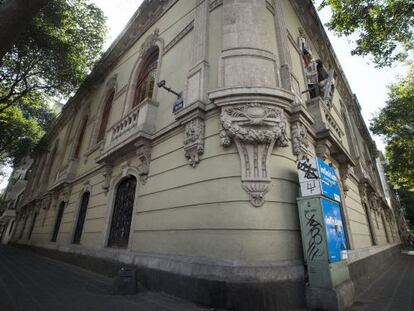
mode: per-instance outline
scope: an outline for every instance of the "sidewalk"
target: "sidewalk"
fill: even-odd
[[[407,249],[395,261],[390,267],[381,274],[378,277],[368,288],[357,297],[354,305],[346,311],[414,311],[414,249]]]
[[[75,310],[84,311],[193,311],[211,310],[206,308],[202,308],[185,301],[159,293],[147,292],[131,296],[117,296],[111,295],[112,279],[63,263],[20,249],[11,247],[0,247],[0,311],[15,311],[19,310],[26,311],[71,311]]]

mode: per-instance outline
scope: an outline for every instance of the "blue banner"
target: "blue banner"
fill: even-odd
[[[322,199],[322,206],[323,216],[325,224],[327,237],[327,244],[329,257],[329,261],[333,263],[337,262],[343,259],[347,255],[347,250],[345,234],[342,219],[340,208],[339,204],[333,201],[323,198]]]
[[[338,180],[335,170],[323,161],[317,157],[317,162],[320,181],[321,187],[321,193],[322,195],[339,202],[341,201],[340,196],[340,191],[339,187]]]

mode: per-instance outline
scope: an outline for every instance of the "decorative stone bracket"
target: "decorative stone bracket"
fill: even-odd
[[[349,190],[350,189],[348,184],[350,173],[351,166],[348,164],[344,164],[340,166],[340,175],[344,192],[347,193]]]
[[[304,159],[308,154],[308,150],[309,144],[307,140],[307,134],[308,136],[307,130],[303,124],[299,121],[296,122],[291,125],[292,146],[293,150],[293,154],[296,156],[298,161]]]
[[[141,145],[137,150],[137,155],[141,162],[141,163],[138,167],[139,174],[141,183],[145,184],[148,178],[151,156],[151,147],[148,145]]]
[[[221,120],[223,129],[220,134],[221,141],[222,145],[227,146],[231,145],[233,139],[236,144],[241,161],[242,176],[241,177],[243,189],[250,194],[250,202],[256,207],[263,206],[265,194],[269,191],[271,180],[269,169],[269,163],[272,150],[275,145],[279,147],[288,147],[288,139],[286,133],[286,120],[283,109],[269,105],[257,103],[244,104],[222,107]]]
[[[109,190],[111,177],[112,177],[113,166],[109,164],[108,164],[104,166],[103,177],[104,175],[104,184],[102,185],[102,189],[106,192],[110,191]]]
[[[196,167],[200,161],[200,157],[204,152],[205,127],[205,122],[201,118],[197,118],[188,122],[185,126],[185,130],[184,145],[185,155],[189,162],[192,167]]]

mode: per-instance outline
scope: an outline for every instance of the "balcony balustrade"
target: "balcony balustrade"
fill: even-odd
[[[138,139],[149,139],[155,130],[155,121],[158,105],[148,98],[131,110],[120,120],[111,127],[107,132],[104,146],[101,152],[101,156],[98,158],[98,162],[103,161],[109,157],[111,157],[116,153],[121,151],[126,151],[133,148]]]
[[[328,134],[335,138],[340,143],[344,134],[331,112],[331,108],[327,106],[321,97],[317,97],[310,100],[307,104],[309,112],[314,120],[314,128],[316,135],[324,135]]]

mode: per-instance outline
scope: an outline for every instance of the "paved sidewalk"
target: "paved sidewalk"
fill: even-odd
[[[149,311],[193,311],[210,310],[197,307],[190,303],[159,293],[148,292],[131,296],[114,296],[110,294],[112,279],[63,263],[20,249],[11,247],[0,247],[0,311],[7,311],[23,310],[28,311],[67,311],[128,311],[132,310]]]
[[[363,292],[358,296],[354,305],[346,311],[414,311],[414,249],[410,252],[406,251],[386,270]]]

